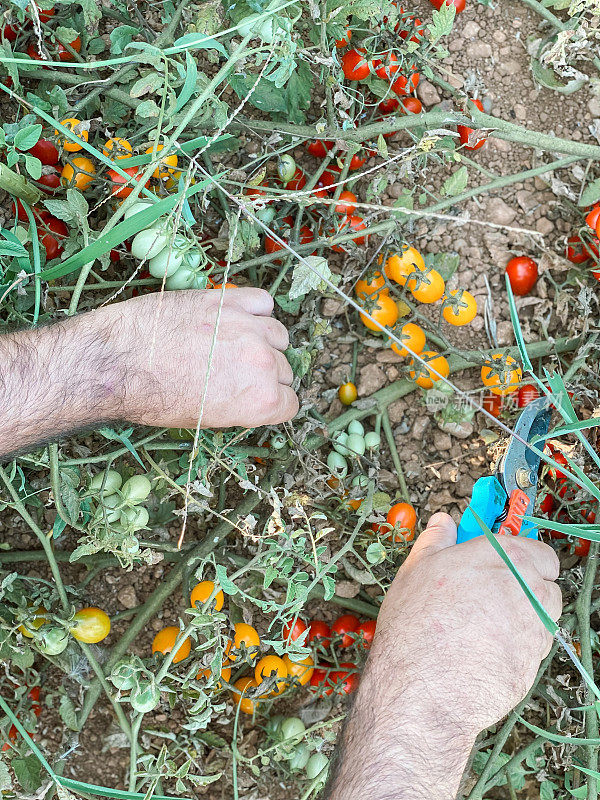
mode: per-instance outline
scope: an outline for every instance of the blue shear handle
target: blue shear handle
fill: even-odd
[[[461,543],[476,537],[483,535],[483,530],[472,512],[473,510],[491,531],[497,519],[504,509],[508,498],[506,492],[495,476],[488,476],[478,479],[474,485],[470,503],[462,517],[458,529],[457,543]]]

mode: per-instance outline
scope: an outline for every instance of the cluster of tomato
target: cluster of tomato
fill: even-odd
[[[28,704],[31,711],[36,718],[40,716],[42,709],[40,702],[40,686],[32,686],[27,695]],[[6,752],[12,748],[11,742],[17,741],[18,731],[15,725],[13,723],[8,730],[8,740],[0,747],[1,752]],[[14,688],[17,688],[16,683]]]
[[[37,649],[44,655],[55,656],[63,652],[69,643],[69,636],[85,643],[98,643],[108,636],[111,626],[110,618],[103,610],[96,607],[86,607],[76,612],[72,620],[67,623],[47,618],[48,610],[42,606],[31,609],[27,617],[18,627],[19,632],[27,638],[32,639]]]
[[[344,478],[348,473],[347,457],[358,459],[368,451],[378,450],[381,442],[381,437],[378,431],[365,431],[363,424],[359,420],[354,420],[349,423],[346,431],[337,431],[332,438],[333,451],[328,454],[327,465],[333,476],[339,479]],[[353,478],[352,486],[360,485],[365,477],[360,475]]]
[[[376,268],[356,283],[355,292],[363,308],[373,319],[364,314],[360,315],[361,320],[368,329],[380,333],[380,329],[375,323],[389,327],[404,347],[391,340],[391,348],[401,357],[417,354],[427,363],[427,367],[411,358],[409,375],[421,388],[430,389],[439,377],[433,370],[445,378],[449,373],[449,366],[445,357],[434,351],[425,351],[426,334],[417,323],[406,323],[400,326],[395,325],[401,313],[398,304],[390,294],[388,283],[396,284],[409,290],[416,301],[427,304],[442,300],[442,316],[450,325],[461,326],[470,323],[477,314],[477,304],[472,294],[464,289],[446,290],[445,282],[439,272],[432,267],[426,267],[423,257],[414,247],[408,247],[401,252],[390,255],[385,261],[383,271]]]
[[[284,626],[283,637],[286,642],[293,641],[306,634],[306,643],[315,647],[315,654],[319,662],[310,675],[310,686],[319,696],[330,695],[334,692],[349,694],[357,689],[359,682],[358,666],[353,662],[338,662],[336,650],[349,650],[355,643],[362,650],[370,648],[375,632],[376,620],[372,619],[361,623],[354,614],[344,614],[337,618],[330,627],[324,620],[312,620],[307,624],[299,618]]]
[[[57,31],[53,31],[49,36],[44,38],[43,52],[35,38],[31,38],[27,44],[26,51],[30,58],[36,60],[58,60],[64,62],[73,62],[81,50],[82,43],[79,35],[70,41],[60,41],[59,36],[60,26]],[[4,40],[12,45],[16,42],[20,35],[29,36],[33,23],[29,13],[20,27],[16,22],[7,24],[0,28],[0,43]],[[39,22],[43,25],[49,23],[56,14],[55,6],[44,8],[38,7],[38,14]],[[12,79],[3,78],[3,83],[8,86],[12,86]]]
[[[600,203],[596,203],[588,212],[585,217],[586,227],[583,233],[571,236],[567,239],[566,258],[572,263],[578,265],[593,261],[593,266],[597,267],[600,260]],[[600,280],[600,270],[593,269],[592,274],[596,280]]]
[[[148,510],[141,504],[147,499],[151,491],[151,483],[145,475],[134,475],[123,483],[123,477],[115,470],[109,469],[94,476],[90,483],[90,493],[101,495],[101,500],[96,509],[94,515],[96,521],[108,523],[115,530],[125,533],[132,533],[146,527],[149,520]]]
[[[268,751],[274,750],[278,758],[284,760],[289,771],[293,773],[303,772],[307,780],[312,781],[320,777],[324,783],[330,760],[320,751],[313,752],[313,747],[306,737],[306,727],[300,717],[284,717],[280,715],[275,715],[268,720],[265,729],[269,742],[275,743],[275,747],[268,747]]]

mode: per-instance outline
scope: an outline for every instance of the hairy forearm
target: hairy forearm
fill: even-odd
[[[411,684],[395,695],[385,674],[378,675],[371,672],[366,674],[347,722],[339,749],[326,800],[354,800],[357,796],[364,800],[452,800],[456,797],[474,740],[472,735],[462,733],[447,721],[443,709],[431,705],[428,698],[419,692],[419,687]]]
[[[0,335],[0,458],[76,429],[121,418],[123,414],[125,378],[123,354],[115,350],[111,324],[103,320],[102,314],[91,313],[44,328]]]

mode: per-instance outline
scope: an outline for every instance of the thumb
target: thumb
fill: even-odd
[[[447,548],[456,544],[457,536],[457,528],[455,523],[451,516],[442,512],[437,512],[430,519],[426,530],[421,534],[417,538],[406,561],[409,563],[413,563],[419,560],[426,554],[431,554]]]

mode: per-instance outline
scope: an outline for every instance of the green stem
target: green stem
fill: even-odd
[[[76,522],[72,521],[62,501],[58,454],[58,445],[54,443],[48,446],[49,465],[51,486],[55,505],[58,514],[65,523],[70,526],[81,532],[85,532],[85,529]]]
[[[568,27],[568,23],[564,23],[560,20],[546,7],[536,0],[520,0],[529,7],[558,30],[561,31]]]
[[[410,503],[410,498],[402,466],[391,426],[387,409],[384,409],[381,417],[383,430],[388,444],[396,472],[402,498],[406,503]]]

